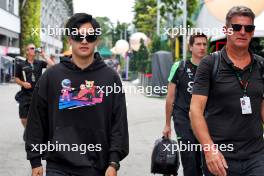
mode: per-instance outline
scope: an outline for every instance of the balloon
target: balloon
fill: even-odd
[[[125,40],[118,40],[115,45],[114,49],[116,54],[122,54],[126,53],[129,49],[129,43]]]
[[[263,10],[264,12],[264,0],[205,0],[205,3],[211,14],[213,15],[219,20],[223,22],[225,22],[225,18],[228,11],[234,6],[239,6],[237,5],[249,7],[255,14],[257,17]]]
[[[139,32],[132,34],[130,38],[130,46],[132,50],[137,51],[139,50],[140,46],[140,40],[143,39],[144,41],[145,46],[147,46],[148,42],[149,41],[147,36],[143,33]]]

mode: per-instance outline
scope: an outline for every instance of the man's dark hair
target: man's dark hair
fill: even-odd
[[[195,38],[202,37],[206,38],[207,41],[207,36],[205,34],[201,33],[194,33],[196,34],[192,34],[189,39],[189,45],[192,46],[193,46],[194,42],[195,42]]]
[[[254,23],[255,15],[251,9],[247,7],[243,6],[235,6],[231,8],[228,12],[226,16],[226,26],[229,26],[231,23],[231,19],[235,16],[244,16],[248,17],[252,19],[254,25]]]
[[[85,13],[75,13],[74,15],[70,17],[65,26],[66,29],[69,29],[70,33],[70,34],[75,30],[81,28],[79,27],[85,23],[91,23],[92,26],[95,31],[100,28],[100,26],[98,22],[97,22],[95,18],[91,17],[93,16]],[[69,35],[69,33],[66,34]],[[99,35],[96,33],[95,33],[95,34]]]

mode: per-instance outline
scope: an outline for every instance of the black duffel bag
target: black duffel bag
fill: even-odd
[[[20,91],[17,92],[15,96],[15,100],[16,100],[18,104],[19,102],[19,104],[24,101],[31,101],[32,93],[33,92],[28,91],[28,92],[20,90]]]
[[[178,151],[175,150],[177,146],[177,142],[168,138],[163,137],[155,141],[155,145],[152,153],[151,164],[151,173],[156,174],[161,174],[177,176],[178,171],[180,163],[179,162],[179,151],[177,150]]]
[[[19,103],[23,100],[23,90],[22,92],[21,90],[17,92],[15,96],[15,100]]]

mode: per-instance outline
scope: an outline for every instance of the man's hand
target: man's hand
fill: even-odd
[[[115,168],[111,166],[109,166],[106,171],[105,174],[105,176],[117,176],[117,172]]]
[[[46,59],[46,55],[44,49],[41,48],[40,56],[45,59]]]
[[[220,151],[216,150],[211,150],[209,151],[205,151],[205,158],[208,169],[212,174],[219,176],[227,176],[227,174],[226,169],[228,168],[227,163],[224,157]]]
[[[29,82],[25,82],[21,85],[26,89],[28,89],[32,88],[31,84]]]
[[[170,138],[171,136],[171,126],[169,125],[165,125],[163,132],[163,136],[167,138]]]
[[[32,176],[43,176],[43,168],[41,165],[40,167],[34,168],[32,170]]]

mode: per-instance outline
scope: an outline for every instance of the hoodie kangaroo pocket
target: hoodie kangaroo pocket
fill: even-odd
[[[47,160],[49,160],[63,164],[64,163],[67,165],[79,167],[94,167],[99,169],[103,169],[106,167],[108,160],[108,146],[105,132],[102,130],[93,130],[85,128],[80,128],[68,126],[69,127],[56,127],[52,141],[50,143],[51,146],[53,146],[53,150],[48,150],[47,156]]]

